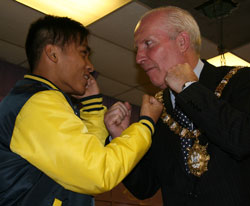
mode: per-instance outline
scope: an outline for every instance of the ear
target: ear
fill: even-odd
[[[181,52],[185,52],[190,46],[190,38],[188,34],[189,33],[183,32],[182,32],[177,36],[177,40],[176,38],[178,46]]]
[[[56,46],[54,45],[49,44],[47,45],[46,45],[44,49],[45,51],[46,56],[50,59],[48,60],[54,61],[52,62],[57,63],[58,59],[58,50]]]

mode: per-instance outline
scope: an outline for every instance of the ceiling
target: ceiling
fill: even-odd
[[[91,32],[89,40],[89,44],[93,52],[91,58],[92,62],[99,74],[97,80],[104,95],[110,96],[123,101],[128,101],[135,105],[140,105],[142,95],[145,93],[153,94],[158,90],[150,82],[148,78],[140,68],[135,63],[135,55],[133,45],[133,31],[140,16],[152,8],[167,5],[173,5],[181,7],[190,11],[197,20],[201,30],[203,47],[202,45],[201,57],[207,59],[218,55],[217,46],[220,39],[220,25],[218,19],[205,16],[200,10],[194,9],[205,3],[209,0],[138,0],[133,1],[90,25],[88,27]],[[27,68],[28,66],[24,49],[25,40],[29,26],[34,21],[45,14],[41,13],[18,3],[13,0],[0,0],[0,59]],[[250,63],[250,11],[250,0],[235,0],[238,4],[236,8],[227,16],[223,17],[223,44],[226,49]],[[223,0],[227,2],[232,0]]]

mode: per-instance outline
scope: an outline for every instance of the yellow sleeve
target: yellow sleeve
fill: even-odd
[[[84,123],[88,129],[89,133],[93,134],[99,138],[103,145],[105,144],[105,141],[109,134],[105,126],[104,121],[104,115],[107,110],[107,108],[102,104],[103,100],[102,96],[100,95],[92,95],[94,96],[87,97],[82,99],[81,104],[82,104],[82,108],[80,110],[80,116]]]
[[[149,121],[147,126],[145,125],[146,121],[135,123],[125,130],[120,137],[115,139],[105,147],[95,135],[89,132],[83,121],[74,114],[74,112],[64,97],[60,92],[50,90],[37,93],[30,98],[23,107],[17,117],[10,146],[11,150],[21,156],[46,174],[67,189],[80,193],[89,194],[98,194],[110,190],[122,181],[122,180],[138,162],[146,152],[151,144],[151,133],[148,127]]]

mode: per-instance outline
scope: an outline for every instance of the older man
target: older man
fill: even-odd
[[[151,197],[161,188],[164,205],[169,206],[181,206],[185,205],[202,206],[226,205],[231,206],[245,206],[250,205],[250,123],[249,119],[250,105],[250,68],[236,68],[226,67],[216,68],[205,61],[200,60],[200,52],[201,40],[199,28],[193,17],[186,11],[180,8],[169,6],[151,10],[143,16],[136,27],[134,37],[137,51],[136,61],[145,71],[153,84],[163,90],[155,96],[166,105],[161,118],[158,122],[152,145],[149,151],[124,182],[127,187],[136,197],[143,199]]]

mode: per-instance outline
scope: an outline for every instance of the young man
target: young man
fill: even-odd
[[[159,100],[163,101],[165,106],[161,119],[157,123],[156,130],[150,150],[124,182],[131,192],[137,197],[142,199],[151,197],[161,188],[164,205],[169,206],[182,206],[186,205],[201,206],[225,205],[230,206],[245,206],[250,205],[250,115],[250,68],[235,68],[225,67],[217,68],[204,61],[200,61],[200,50],[201,40],[199,28],[193,17],[186,10],[169,6],[152,10],[143,16],[136,27],[134,37],[137,50],[136,61],[145,71],[154,85],[165,91],[157,95]]]
[[[31,74],[25,76],[23,80],[19,81],[9,94],[0,104],[0,205],[41,206],[49,205],[58,206],[63,205],[90,206],[94,204],[91,194],[98,194],[112,189],[127,175],[148,149],[151,143],[151,136],[154,132],[154,124],[157,120],[162,110],[162,105],[152,97],[145,95],[142,102],[141,119],[122,132],[123,129],[127,127],[130,116],[130,108],[128,104],[117,103],[106,115],[106,123],[111,129],[111,134],[118,137],[105,147],[104,143],[108,133],[104,124],[104,116],[106,109],[102,104],[102,100],[97,83],[90,73],[95,70],[89,59],[89,49],[87,41],[88,30],[79,23],[67,18],[46,16],[31,25],[26,42],[26,52],[30,66]],[[80,112],[74,106],[71,101],[71,96],[78,98],[82,105]]]

